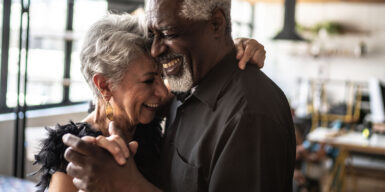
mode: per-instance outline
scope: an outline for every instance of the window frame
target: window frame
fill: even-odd
[[[1,74],[0,79],[1,77],[0,90],[0,113],[8,112],[12,111],[11,109],[7,107],[6,102],[6,98],[8,78],[8,64],[9,48],[10,26],[10,16],[11,6],[12,0],[4,0],[3,3],[3,13],[2,28],[1,55]]]
[[[5,113],[9,113],[14,112],[16,107],[11,107],[7,106],[8,77],[9,62],[10,26],[11,12],[12,0],[3,0],[3,19],[1,22],[3,23],[2,34],[1,48],[0,79],[0,114]],[[61,101],[57,103],[44,104],[40,105],[28,106],[27,104],[27,110],[50,108],[63,106],[74,105],[89,102],[88,100],[82,101],[78,101],[74,102],[70,100],[70,89],[71,83],[63,83],[62,86],[63,91],[63,95]],[[72,51],[73,39],[63,39],[64,43],[64,65],[63,78],[62,76],[63,82],[70,82],[71,76],[70,72],[71,70],[71,59]],[[73,32],[74,3],[76,2],[73,0],[67,0],[66,22],[66,26],[65,28],[66,32]]]
[[[2,34],[1,48],[0,79],[0,114],[5,113],[9,113],[14,112],[16,107],[8,107],[6,101],[8,87],[8,70],[9,58],[10,28],[11,10],[12,0],[3,0],[3,19],[1,22],[3,23]],[[27,105],[27,110],[50,108],[57,107],[80,104],[90,102],[86,100],[84,101],[70,101],[70,89],[71,83],[63,83],[62,86],[63,92],[63,96],[61,102],[55,103],[46,104],[30,106]],[[108,6],[108,11],[119,12],[128,12],[133,9],[133,6],[137,8],[144,5],[144,0],[132,0],[128,1],[116,0],[107,0]],[[65,44],[64,51],[64,61],[63,82],[71,82],[71,67],[72,63],[71,58],[74,39],[63,39]],[[74,16],[74,6],[75,0],[67,0],[66,25],[66,33],[73,32]],[[127,6],[118,6],[123,9],[117,11],[113,5],[118,4],[124,4]]]

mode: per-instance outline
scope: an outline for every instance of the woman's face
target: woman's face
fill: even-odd
[[[136,125],[139,123],[145,124],[149,123],[153,120],[157,109],[165,99],[168,93],[168,91],[163,82],[160,76],[160,72],[158,66],[149,55],[144,55],[130,63],[130,65],[126,71],[122,81],[112,90],[112,96],[110,102],[112,104],[114,111],[114,121],[123,126],[132,125]]]

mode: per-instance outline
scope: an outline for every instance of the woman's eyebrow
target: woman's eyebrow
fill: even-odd
[[[158,72],[148,72],[143,75],[144,76],[154,76],[158,75]]]

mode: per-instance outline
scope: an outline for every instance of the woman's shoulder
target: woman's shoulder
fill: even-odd
[[[46,127],[47,133],[47,137],[41,141],[41,148],[39,152],[35,156],[35,160],[34,164],[41,164],[41,169],[33,174],[40,173],[41,175],[41,179],[37,186],[43,191],[48,186],[53,173],[57,171],[64,172],[68,163],[64,158],[64,153],[67,147],[62,140],[62,136],[68,133],[81,137],[86,136],[95,136],[101,135],[101,132],[96,130],[92,128],[90,124],[82,122],[75,123],[71,121],[70,123],[63,125],[57,124],[54,128]]]
[[[85,135],[96,136],[101,134],[101,133],[95,129],[89,124],[84,122],[78,122],[76,123],[72,121],[71,120],[68,124],[64,124],[64,125],[57,124],[54,128],[47,127],[44,129],[46,129],[48,133],[48,138],[46,139],[53,139],[59,137],[61,138],[64,134],[70,133],[79,136],[87,136]]]

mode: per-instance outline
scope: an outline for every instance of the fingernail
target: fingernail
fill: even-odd
[[[65,142],[68,141],[68,140],[70,136],[70,134],[66,133],[68,134],[63,135],[62,139],[64,143]]]

